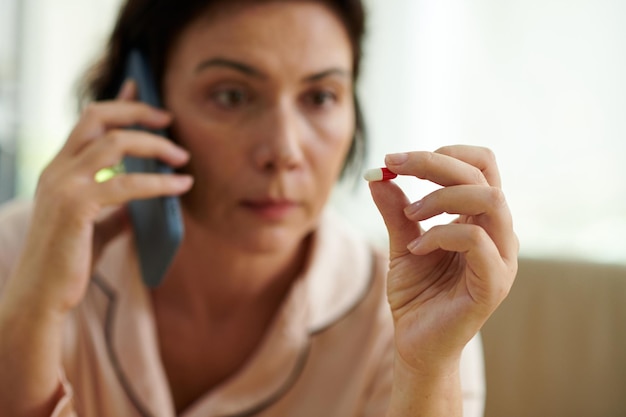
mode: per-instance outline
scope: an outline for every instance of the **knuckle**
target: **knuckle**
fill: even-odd
[[[434,152],[425,152],[423,155],[423,161],[421,161],[421,164],[423,168],[423,173],[426,178],[430,177],[432,175],[434,166],[436,163],[436,157]]]
[[[467,233],[467,238],[472,245],[479,245],[483,243],[487,237],[485,230],[481,227],[476,225],[472,225],[472,227],[469,227]]]
[[[451,155],[454,153],[455,147],[452,145],[448,145],[437,148],[434,152],[435,153],[446,155]]]
[[[83,187],[80,181],[68,181],[57,185],[54,190],[54,199],[62,210],[67,213],[78,211],[89,203],[91,193]]]
[[[147,174],[126,174],[122,175],[118,175],[110,185],[114,187],[113,192],[125,196],[130,196],[132,195],[136,197],[152,195],[157,190],[163,187],[163,183],[164,179],[157,175]]]
[[[64,169],[65,165],[61,162],[55,164],[54,161],[44,168],[38,180],[35,198],[41,206],[45,208],[48,212],[55,212],[62,213],[67,219],[78,217],[84,218],[83,214],[89,216],[97,211],[99,206],[94,191],[94,182],[92,177],[78,174],[70,169]]]
[[[496,165],[496,154],[491,148],[483,147],[481,149],[484,154],[484,157],[486,162],[488,166]]]
[[[54,195],[61,190],[64,186],[63,178],[63,174],[59,172],[61,166],[57,164],[53,161],[44,168],[41,173],[38,180],[37,189],[38,192],[48,192]]]
[[[503,207],[507,205],[505,193],[499,188],[497,187],[490,187],[489,190],[489,199],[492,206],[498,208]]]
[[[120,192],[138,187],[140,186],[138,179],[136,175],[121,175],[116,178],[116,180],[112,182],[111,186],[115,188],[114,192]],[[143,187],[145,189],[145,183]]]
[[[82,117],[86,119],[91,119],[99,117],[100,113],[100,104],[95,102],[91,102],[86,105],[85,106],[82,111]]]
[[[429,229],[428,232],[432,232],[432,234],[437,234],[445,231],[447,227],[446,227],[447,225],[440,224],[436,224]]]
[[[422,236],[427,239],[431,239],[435,241],[436,243],[440,243],[443,238],[444,240],[444,238],[446,234],[446,226],[444,225],[436,225],[432,227]]]
[[[483,173],[479,168],[473,167],[472,166],[471,172],[471,176],[470,181],[474,184],[487,184],[487,181],[484,174]]]
[[[119,148],[123,147],[125,140],[125,136],[123,131],[119,129],[114,129],[107,132],[106,139],[106,144],[102,144],[107,147]]]
[[[426,152],[423,154],[424,158],[424,163],[429,164],[433,164],[435,160],[436,157],[435,152]]]
[[[66,183],[60,186],[55,189],[55,193],[57,196],[59,201],[64,205],[68,207],[73,207],[79,204],[81,197],[85,194],[82,192],[78,192],[74,184]]]

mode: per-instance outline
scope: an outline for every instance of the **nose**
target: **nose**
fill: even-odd
[[[264,115],[265,122],[261,124],[258,139],[254,149],[254,161],[257,168],[265,172],[275,172],[283,170],[287,171],[297,169],[301,164],[304,158],[303,147],[303,123],[297,110],[285,100],[276,105]]]

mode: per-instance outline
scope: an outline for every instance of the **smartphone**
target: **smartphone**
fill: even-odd
[[[134,200],[129,203],[129,210],[134,231],[135,243],[143,282],[149,287],[154,288],[161,283],[180,245],[184,234],[184,230],[179,199],[173,195],[154,198]],[[154,79],[144,55],[137,49],[132,49],[127,58],[125,79],[133,79],[138,87],[138,100],[154,107],[162,107]],[[156,159],[129,157],[125,157],[123,161],[124,168],[127,173],[140,172],[148,173],[171,174],[174,170],[169,166]],[[149,130],[137,125],[131,128],[147,131],[166,137],[166,130]]]

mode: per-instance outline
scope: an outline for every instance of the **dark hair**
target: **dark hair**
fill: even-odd
[[[128,0],[123,5],[103,56],[91,67],[82,80],[79,92],[80,103],[83,104],[91,100],[107,100],[115,97],[123,80],[126,56],[132,48],[139,48],[144,54],[160,87],[167,57],[173,43],[177,37],[188,24],[212,5],[219,1],[233,1],[231,0]],[[352,44],[353,56],[353,75],[355,82],[359,74],[362,51],[362,41],[365,29],[365,12],[361,0],[319,0],[335,10],[345,26]],[[359,171],[365,157],[365,126],[355,87],[354,100],[356,120],[353,140],[343,169],[342,176],[348,171]]]

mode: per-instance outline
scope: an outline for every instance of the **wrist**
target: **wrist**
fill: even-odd
[[[0,322],[4,324],[14,323],[22,325],[26,325],[30,328],[44,327],[46,328],[62,326],[70,310],[55,305],[52,301],[48,290],[31,284],[21,277],[13,276],[7,283],[0,300]]]
[[[48,415],[60,397],[58,372],[61,365],[63,327],[66,316],[45,308],[31,308],[32,298],[26,297],[14,298],[12,292],[6,292],[0,302],[0,370],[0,409],[7,411],[12,415]]]
[[[453,358],[445,362],[429,363],[425,361],[417,366],[410,366],[396,353],[394,364],[394,376],[390,406],[387,417],[431,416],[436,417],[456,417],[462,415],[462,399],[460,377],[460,359]]]
[[[419,359],[414,363],[410,364],[396,351],[394,362],[394,374],[406,381],[420,381],[453,380],[459,377],[460,367],[460,355],[446,358],[427,358]]]
[[[436,348],[408,349],[406,348],[400,349],[396,342],[395,353],[395,368],[404,373],[416,375],[429,376],[440,376],[453,373],[459,370],[463,349],[454,349]]]

